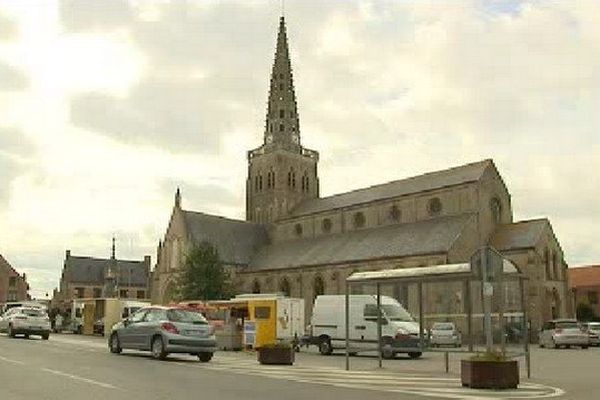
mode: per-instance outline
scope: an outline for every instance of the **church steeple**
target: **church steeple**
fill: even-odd
[[[248,152],[248,175],[246,183],[246,220],[260,223],[269,223],[285,217],[299,203],[319,196],[319,183],[317,169],[319,153],[301,146],[299,120],[288,43],[285,20],[283,16],[279,20],[276,49],[271,74],[263,144],[259,147]]]
[[[282,15],[280,18],[276,49],[271,75],[264,138],[264,144],[291,149],[299,149],[300,143],[300,133],[296,99],[286,29],[285,20]]]

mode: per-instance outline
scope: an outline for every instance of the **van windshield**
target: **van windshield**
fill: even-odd
[[[384,313],[389,320],[393,321],[410,322],[414,321],[411,315],[403,308],[398,305],[394,304],[382,304],[381,307]]]

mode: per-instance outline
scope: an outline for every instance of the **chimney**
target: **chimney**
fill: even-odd
[[[69,259],[71,254],[71,251],[70,250],[66,250],[66,259]]]

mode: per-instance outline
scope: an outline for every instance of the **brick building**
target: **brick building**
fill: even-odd
[[[568,270],[569,282],[569,286],[573,294],[575,308],[582,303],[590,306],[597,317],[600,317],[600,265],[593,265],[581,267],[571,268]]]
[[[21,301],[30,299],[28,292],[29,286],[26,280],[26,274],[19,274],[8,262],[1,254],[0,256],[0,305],[12,301]]]

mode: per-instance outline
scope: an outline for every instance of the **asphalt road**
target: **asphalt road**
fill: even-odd
[[[383,370],[377,368],[377,359],[372,357],[352,357],[352,372],[343,371],[344,357],[338,356],[325,357],[312,353],[299,353],[295,366],[260,366],[252,354],[221,352],[208,364],[199,363],[196,358],[178,355],[169,357],[167,361],[155,361],[146,354],[132,351],[119,355],[109,354],[103,339],[70,335],[53,335],[48,342],[37,339],[12,339],[0,334],[0,399],[23,400],[43,399],[53,400],[108,399],[114,400],[142,398],[150,400],[198,397],[223,400],[244,399],[342,399],[346,400],[413,399],[459,399],[544,398],[561,395],[566,399],[596,399],[600,386],[596,371],[600,364],[600,349],[545,351],[536,349],[534,356],[534,381],[524,380],[518,391],[498,392],[473,390],[462,388],[456,374],[458,370],[458,357],[451,359],[451,374],[444,374],[441,354],[431,354],[420,360],[399,359],[385,362]],[[578,375],[575,369],[578,364],[589,368]],[[566,366],[573,362],[572,369]]]

